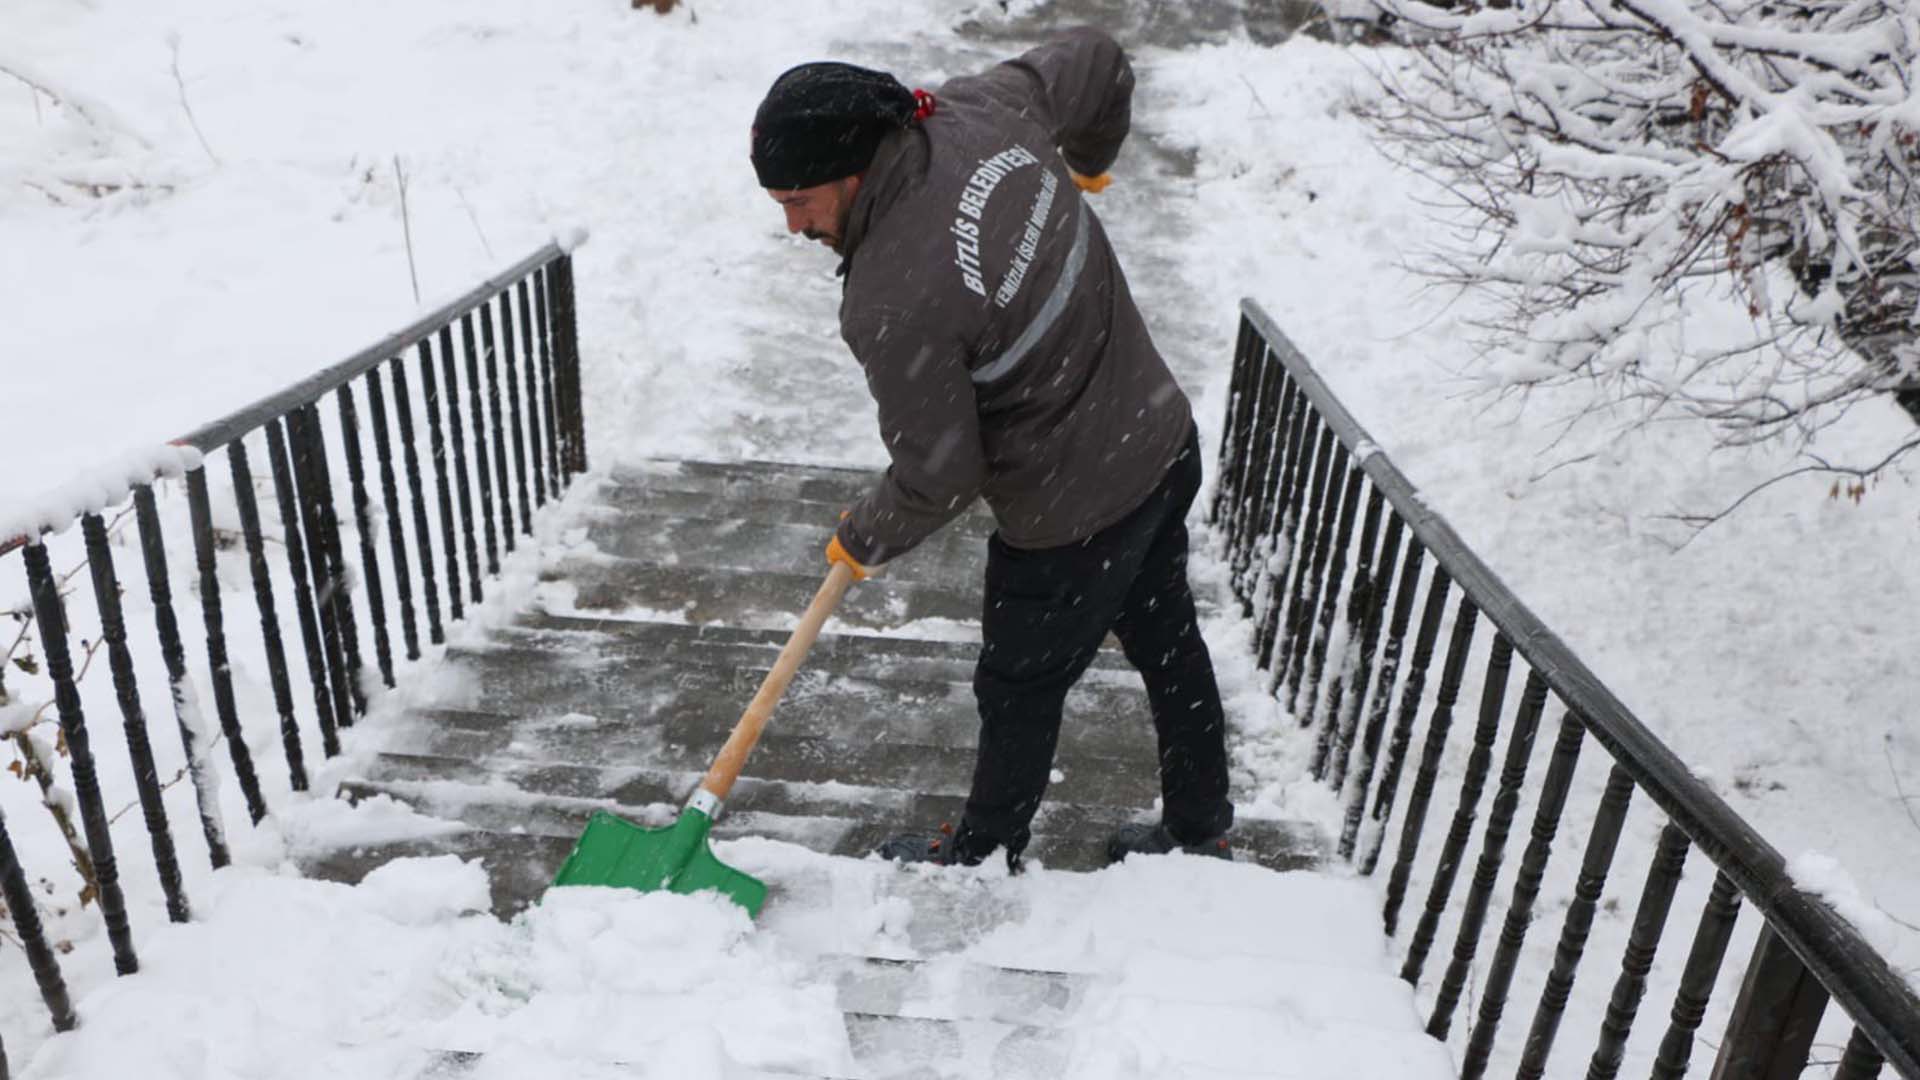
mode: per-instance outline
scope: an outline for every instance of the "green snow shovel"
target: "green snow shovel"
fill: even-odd
[[[711,889],[740,904],[756,917],[768,893],[764,883],[719,861],[708,845],[708,832],[773,710],[829,616],[855,580],[850,566],[836,562],[723,748],[672,826],[648,829],[606,812],[595,813],[553,881],[554,886],[579,885],[621,886],[644,891],[668,891],[687,894]]]

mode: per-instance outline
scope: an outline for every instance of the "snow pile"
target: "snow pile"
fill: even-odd
[[[590,889],[561,890],[513,925],[485,916],[487,882],[479,866],[447,856],[389,863],[355,887],[246,871],[220,875],[198,922],[160,933],[147,950],[141,975],[116,981],[80,1004],[82,1030],[50,1041],[25,1076],[197,1080],[225,1076],[412,1078],[446,1052],[499,1052],[505,1063],[539,1061],[547,1071],[568,1060],[657,1063],[661,1076],[721,1080],[735,1062],[782,1068],[831,1068],[845,1049],[830,988],[798,986],[770,938],[753,935],[744,913],[721,900]]]
[[[777,891],[758,931],[740,909],[721,899],[591,888],[558,889],[510,924],[474,913],[487,905],[485,874],[452,856],[394,861],[354,888],[246,870],[220,875],[200,920],[157,936],[137,977],[119,980],[82,1002],[83,1029],[51,1040],[23,1073],[29,1077],[184,1079],[258,1075],[411,1080],[436,1061],[464,1060],[476,1075],[634,1075],[703,1080],[775,1073],[861,1076],[890,1066],[869,1047],[858,1065],[835,997],[895,971],[850,959],[865,953],[921,962],[904,1015],[956,1019],[963,1053],[940,1066],[939,1075],[1135,1080],[1253,1075],[1307,1079],[1342,1074],[1437,1080],[1452,1074],[1445,1050],[1419,1032],[1409,988],[1388,974],[1366,884],[1184,856],[1145,857],[1097,874],[971,872],[829,858],[774,841],[720,844],[720,858],[769,880]],[[1012,1016],[968,986],[969,972],[1016,967],[1074,1004]],[[906,1023],[903,1057],[934,1035]]]

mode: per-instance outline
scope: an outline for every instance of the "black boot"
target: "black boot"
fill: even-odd
[[[1120,827],[1110,838],[1107,849],[1108,865],[1120,862],[1130,854],[1166,854],[1177,850],[1186,854],[1209,856],[1232,860],[1231,844],[1224,834],[1193,844],[1184,844],[1169,831],[1164,824],[1129,823]]]
[[[958,829],[944,822],[938,830],[911,830],[896,834],[876,847],[876,853],[884,859],[904,863],[930,863],[943,866],[952,865],[977,866],[999,846],[999,842],[975,832],[963,822]],[[1010,872],[1019,872],[1019,852],[1008,846],[1006,856]]]

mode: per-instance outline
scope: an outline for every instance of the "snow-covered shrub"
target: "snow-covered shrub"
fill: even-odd
[[[1460,243],[1416,262],[1420,270],[1490,300],[1477,324],[1506,361],[1496,373],[1505,385],[1527,387],[1589,381],[1605,403],[1629,403],[1628,414],[1646,422],[1687,415],[1711,423],[1722,445],[1786,439],[1798,448],[1860,401],[1890,392],[1920,421],[1920,190],[1920,102],[1914,83],[1920,4],[1910,0],[1549,0],[1492,8],[1376,0],[1410,40],[1416,63],[1387,78],[1387,93],[1368,111],[1393,154],[1441,179],[1457,202]],[[1815,463],[1861,476],[1920,443],[1896,424],[1894,438],[1851,467]]]

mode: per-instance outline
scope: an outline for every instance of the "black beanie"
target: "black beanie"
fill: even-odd
[[[889,131],[906,126],[914,117],[917,102],[913,93],[887,73],[838,62],[817,62],[794,67],[777,78],[755,113],[750,156],[762,188],[791,189],[812,187],[861,172],[868,166],[882,137]]]

